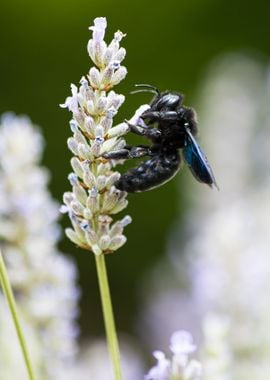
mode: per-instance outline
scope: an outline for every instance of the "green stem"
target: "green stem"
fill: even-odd
[[[118,342],[115,325],[112,306],[110,293],[108,280],[105,259],[105,254],[95,255],[99,286],[100,290],[102,306],[108,345],[114,370],[115,380],[122,380],[122,376],[120,358],[120,354]]]
[[[0,281],[10,310],[15,327],[17,335],[22,352],[27,371],[29,380],[35,380],[35,379],[28,352],[25,339],[23,333],[19,320],[18,314],[15,301],[9,280],[7,273],[1,250],[0,253]]]

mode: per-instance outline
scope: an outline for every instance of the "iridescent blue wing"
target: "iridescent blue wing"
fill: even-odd
[[[187,128],[186,130],[187,134],[186,145],[183,149],[183,155],[184,159],[193,175],[199,182],[203,182],[211,187],[214,185],[218,190],[218,187],[212,170],[209,164],[206,156],[191,133]]]

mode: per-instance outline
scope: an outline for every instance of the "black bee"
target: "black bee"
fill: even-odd
[[[157,88],[150,85],[141,84],[136,86],[144,88],[133,92],[133,93],[146,91],[153,92],[155,96],[150,104],[150,108],[143,112],[140,118],[143,122],[141,124],[135,125],[129,123],[130,131],[138,135],[147,137],[152,143],[151,146],[139,145],[141,146],[126,146],[122,149],[104,154],[104,157],[108,159],[131,159],[147,156],[151,159],[142,162],[136,167],[121,175],[120,179],[114,184],[118,189],[129,192],[139,192],[149,190],[159,186],[170,180],[179,171],[181,162],[180,149],[181,149],[184,160],[196,179],[212,187],[213,185],[217,186],[213,173],[205,155],[195,139],[197,132],[197,124],[194,110],[182,105],[183,97],[180,93],[166,92],[160,93]]]

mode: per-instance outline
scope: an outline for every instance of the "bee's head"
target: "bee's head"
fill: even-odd
[[[132,94],[140,92],[150,92],[155,94],[155,96],[151,103],[151,107],[152,111],[173,111],[177,109],[181,104],[183,100],[183,96],[181,94],[168,92],[160,93],[158,89],[155,87],[151,85],[147,84],[136,84],[135,87],[139,87],[140,89],[131,92]]]
[[[181,104],[183,100],[183,96],[181,94],[166,92],[168,93],[159,94],[155,97],[151,104],[151,107],[153,111],[175,111]]]

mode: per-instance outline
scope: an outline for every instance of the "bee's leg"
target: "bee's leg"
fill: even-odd
[[[149,128],[145,126],[139,125],[134,125],[129,122],[130,121],[125,120],[125,121],[128,125],[130,129],[130,131],[138,135],[143,136],[144,136],[151,139],[152,140],[156,140],[161,136],[161,132],[156,128]]]
[[[146,156],[151,156],[151,151],[150,147],[146,146],[137,146],[139,147],[126,146],[125,148],[103,154],[102,157],[106,158],[107,159],[129,159],[138,158]]]
[[[179,118],[179,114],[175,111],[152,111],[146,110],[141,116],[142,119],[149,119],[152,121],[174,121],[178,119]]]

